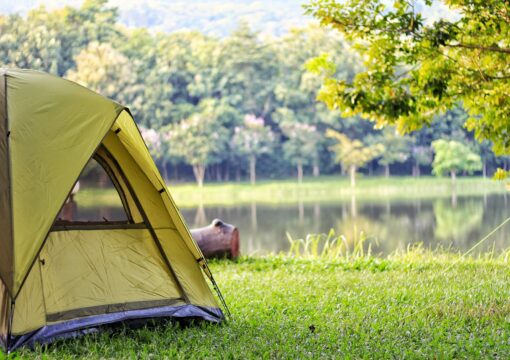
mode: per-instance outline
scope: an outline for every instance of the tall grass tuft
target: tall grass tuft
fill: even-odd
[[[288,253],[289,256],[303,258],[343,259],[348,261],[363,258],[370,258],[372,255],[372,244],[370,240],[362,230],[359,234],[360,235],[348,240],[345,235],[337,235],[333,228],[327,234],[323,233],[319,234],[309,234],[304,238],[293,238],[289,232],[286,233],[290,246]]]
[[[372,251],[372,245],[377,245],[376,240],[367,236],[364,231],[360,231],[358,235],[353,238],[348,238],[344,235],[336,233],[333,228],[327,233],[313,234],[309,234],[304,238],[293,238],[289,232],[285,232],[290,245],[286,255],[294,258],[336,260],[351,261],[374,258]],[[397,249],[384,257],[388,259],[413,262],[418,261],[422,262],[440,258],[445,261],[450,260],[460,261],[460,259],[467,259],[483,261],[496,261],[504,263],[510,263],[510,248],[502,250],[496,250],[494,243],[491,250],[483,252],[473,252],[472,249],[464,253],[450,247],[446,247],[439,246],[434,249],[425,248],[422,243],[409,244],[405,249]]]

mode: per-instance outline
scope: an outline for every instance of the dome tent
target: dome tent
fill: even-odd
[[[199,318],[215,322],[223,321],[223,314],[206,281],[208,276],[223,301],[202,253],[191,236],[156,167],[128,109],[73,82],[37,71],[0,69],[0,345],[8,351],[37,342],[48,342],[61,337],[67,337],[97,326],[135,319],[167,317],[184,318]],[[60,221],[59,214],[89,159],[95,159],[107,173],[119,194],[127,217],[126,221],[100,222]]]

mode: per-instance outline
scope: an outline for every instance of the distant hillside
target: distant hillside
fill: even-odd
[[[260,0],[254,1],[244,0],[110,0],[110,4],[119,8],[121,22],[130,27],[146,27],[158,31],[173,31],[187,29],[197,30],[212,35],[223,36],[235,29],[239,22],[246,22],[253,28],[264,33],[279,35],[286,32],[289,28],[304,25],[309,19],[303,13],[301,5],[305,1],[297,0]],[[0,0],[0,13],[11,13],[16,12],[24,14],[33,8],[43,4],[48,8],[56,8],[68,5],[80,7],[82,0],[18,0],[14,1]]]

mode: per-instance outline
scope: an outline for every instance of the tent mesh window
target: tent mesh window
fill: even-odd
[[[54,227],[66,226],[107,225],[113,225],[132,224],[133,222],[127,203],[125,195],[117,179],[112,175],[113,173],[105,161],[97,155],[90,159],[65,202],[56,220]]]

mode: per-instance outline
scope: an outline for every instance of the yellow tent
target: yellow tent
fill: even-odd
[[[200,250],[192,238],[153,161],[128,109],[75,83],[43,73],[29,70],[0,70],[0,344],[9,351],[23,346],[78,334],[97,326],[135,319],[167,317],[204,319],[216,322],[223,320],[223,314],[205,279],[204,274],[216,285]],[[93,158],[105,171],[121,197],[127,219],[122,221],[102,221],[90,222],[61,220],[59,214],[86,165]]]

